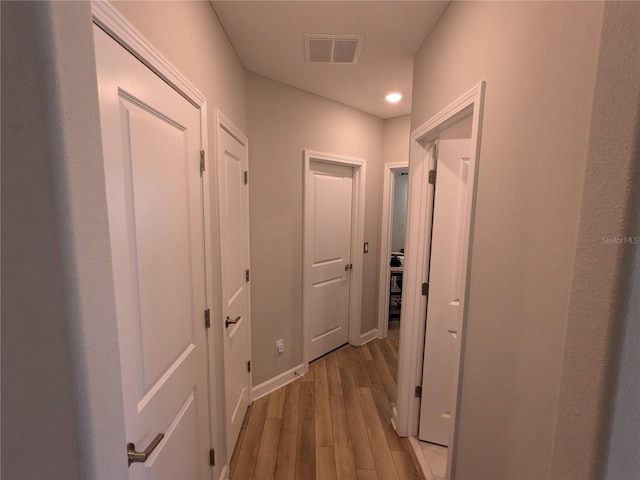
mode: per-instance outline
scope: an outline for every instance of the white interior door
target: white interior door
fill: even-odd
[[[467,180],[472,143],[469,139],[439,141],[437,151],[437,177],[435,191],[427,312],[419,435],[421,440],[448,446],[451,433],[451,420],[453,413],[455,371],[460,350],[459,337],[462,314],[460,301],[462,284],[462,268],[465,230],[469,213],[466,208],[472,186]]]
[[[129,468],[129,478],[161,479],[165,478],[204,479],[210,476],[208,463],[209,435],[206,341],[203,312],[205,308],[205,269],[203,213],[199,159],[201,140],[200,113],[197,109],[100,29],[94,26],[100,109],[113,272],[114,277],[127,441],[135,443],[136,450],[144,451],[160,433],[165,435],[144,463],[132,463]],[[123,444],[122,455],[125,462],[126,452]]]
[[[247,141],[239,131],[234,136],[219,123],[218,130],[218,178],[222,283],[222,323],[224,350],[225,393],[227,444],[229,456],[233,452],[249,402],[250,382],[249,363],[250,357],[249,280],[248,274],[249,264],[249,251],[248,184],[245,184],[245,173],[248,168]]]
[[[305,223],[308,251],[306,257],[309,275],[305,279],[305,296],[308,303],[306,337],[308,362],[346,343],[349,337],[349,296],[351,264],[352,183],[353,171],[351,167],[315,161],[311,161],[307,181],[307,217]]]

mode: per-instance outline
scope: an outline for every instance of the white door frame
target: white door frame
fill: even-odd
[[[93,0],[91,4],[93,22],[105,31],[121,45],[198,109],[200,116],[200,140],[201,148],[208,156],[207,102],[206,97],[185,77],[109,2],[104,0]],[[204,234],[205,268],[205,301],[208,309],[215,297],[213,286],[213,259],[211,249],[212,233],[210,199],[210,187],[209,176],[205,174],[202,178],[202,191]],[[211,448],[220,448],[216,441],[215,432],[219,431],[219,415],[212,411],[216,406],[217,384],[214,377],[217,357],[213,339],[207,332],[208,366],[209,423]],[[226,465],[215,466],[212,472],[212,479],[218,471],[220,478],[224,476],[227,469]]]
[[[228,133],[247,149],[247,162],[248,160],[248,137],[219,109],[216,109],[216,127],[214,135],[214,142],[217,148],[214,165],[216,187],[220,181],[219,164],[222,157],[219,148],[220,128]],[[220,207],[221,209],[221,200],[218,195],[218,210],[216,214],[216,221],[218,237],[217,259],[218,265],[217,273],[219,281],[222,282],[222,236]],[[227,371],[224,367],[224,324],[219,321],[219,329],[214,336],[220,340],[217,344],[220,351],[219,365],[223,365],[220,372],[223,385],[226,385],[226,379]],[[251,282],[247,282],[245,286],[247,293],[246,323],[248,332],[248,344],[249,361],[251,361]],[[249,203],[248,198],[245,207],[245,226],[247,234],[246,242],[247,256],[246,268],[250,270],[250,253],[249,218]],[[222,297],[222,287],[217,290],[219,309],[217,313],[219,319],[224,319],[224,307]],[[253,401],[252,375],[249,375],[248,395],[249,406]],[[230,446],[225,441],[226,469],[231,459],[232,451],[227,451]],[[226,420],[222,423],[224,427],[224,438],[227,439]],[[224,415],[228,415],[226,401],[224,401]]]
[[[304,150],[304,166],[303,170],[304,180],[304,203],[303,210],[304,214],[303,231],[303,360],[306,367],[309,362],[307,344],[307,334],[309,330],[308,319],[311,318],[310,304],[306,290],[306,285],[310,282],[311,274],[310,268],[311,262],[309,243],[312,240],[308,236],[310,216],[308,199],[310,175],[310,162],[315,161],[345,166],[353,168],[353,191],[351,237],[351,256],[353,268],[350,274],[349,313],[349,343],[358,347],[362,342],[361,337],[361,313],[362,283],[364,256],[363,252],[364,236],[364,220],[366,177],[366,164],[365,160],[337,155]]]
[[[390,258],[393,216],[395,186],[394,171],[401,169],[406,169],[409,165],[408,161],[403,162],[387,163],[384,164],[382,215],[380,253],[379,283],[378,324],[377,330],[379,339],[383,339],[387,337],[388,333],[388,321],[390,289]]]
[[[460,350],[457,363],[454,367],[456,391],[453,408],[451,442],[448,451],[447,478],[451,478],[454,473],[459,414],[458,406],[463,376],[462,369],[465,345],[468,302],[470,256],[473,234],[474,209],[477,185],[477,162],[479,155],[485,85],[483,81],[432,118],[413,131],[411,138],[407,234],[406,253],[413,260],[405,264],[402,301],[404,314],[400,330],[400,351],[398,381],[397,416],[394,420],[398,434],[402,436],[413,436],[417,434],[420,402],[414,395],[415,387],[421,383],[425,325],[426,298],[421,295],[421,285],[428,279],[428,271],[434,187],[428,183],[428,173],[435,165],[432,144],[438,139],[441,130],[470,114],[472,115],[472,128],[471,139],[474,146],[469,163],[468,180],[472,186],[472,193],[468,198],[466,223],[463,249],[461,298],[462,312],[460,338]]]

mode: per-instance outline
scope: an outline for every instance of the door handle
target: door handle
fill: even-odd
[[[225,322],[225,328],[228,328],[229,326],[230,325],[238,323],[238,322],[241,318],[241,316],[237,316],[234,320],[231,320],[229,316],[227,316]]]
[[[136,451],[135,443],[128,443],[127,447],[128,467],[133,463],[142,463],[146,461],[148,457],[158,445],[164,437],[164,433],[159,433],[147,447],[143,452]]]
[[[346,264],[344,268],[346,272],[347,271],[352,270],[353,266],[353,265],[349,263],[350,264]]]

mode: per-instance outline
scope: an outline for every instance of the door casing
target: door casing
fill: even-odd
[[[104,30],[126,49],[191,103],[199,109],[201,130],[200,143],[206,157],[210,158],[208,145],[207,112],[207,101],[205,96],[164,57],[113,5],[106,1],[91,1],[92,21]],[[215,434],[221,431],[219,419],[223,413],[222,405],[215,400],[220,393],[215,374],[221,363],[219,358],[220,350],[216,348],[214,340],[209,330],[207,337],[208,361],[208,390],[210,415],[209,422],[211,447],[217,451],[224,450],[224,437]],[[211,195],[209,175],[205,172],[202,176],[202,187],[205,254],[205,279],[206,283],[205,298],[207,307],[211,308],[215,294],[213,287],[213,258],[211,249],[212,241],[211,206],[210,199]],[[212,468],[212,478],[226,478],[228,466],[226,461]],[[211,163],[208,159],[205,164],[210,168]],[[99,456],[102,452],[96,451],[94,455]]]
[[[310,316],[310,303],[305,289],[310,280],[310,266],[311,262],[309,245],[311,240],[307,233],[309,229],[307,223],[310,219],[308,198],[310,174],[310,162],[313,161],[353,167],[353,191],[351,237],[351,255],[353,267],[350,277],[349,310],[349,344],[358,346],[363,342],[361,338],[361,309],[363,262],[365,190],[366,186],[366,160],[308,150],[304,150],[303,158],[304,162],[303,175],[304,193],[303,252],[303,359],[305,367],[309,364],[307,344],[307,335],[310,330],[308,324]]]
[[[393,217],[395,183],[394,172],[400,169],[406,169],[409,165],[408,161],[404,162],[384,163],[383,186],[382,219],[381,228],[380,255],[378,305],[378,338],[383,339],[387,337],[388,333],[390,285],[390,260]]]
[[[421,383],[425,327],[426,298],[421,295],[421,285],[428,280],[428,273],[434,188],[428,181],[429,171],[435,167],[436,160],[432,146],[443,129],[470,115],[472,119],[472,130],[471,135],[472,147],[468,180],[472,186],[466,209],[468,213],[466,230],[468,234],[463,243],[462,282],[460,293],[461,314],[460,347],[454,369],[456,376],[453,381],[455,389],[452,417],[452,430],[447,462],[447,479],[454,476],[459,414],[460,387],[463,377],[462,369],[468,308],[468,292],[470,285],[470,266],[475,202],[477,186],[477,161],[479,157],[483,110],[486,82],[483,81],[412,132],[410,150],[406,253],[412,260],[405,264],[402,301],[404,311],[400,329],[400,355],[398,369],[398,389],[397,408],[392,419],[399,436],[417,436],[419,421],[420,399],[415,397],[415,387]]]
[[[248,138],[235,124],[218,109],[216,119],[215,143],[218,149],[216,156],[215,169],[215,176],[219,186],[222,179],[220,175],[220,162],[222,156],[220,150],[220,129],[224,130],[239,142],[247,151],[247,163],[246,170],[248,174]],[[219,299],[217,303],[220,307],[218,314],[218,321],[212,320],[212,328],[216,328],[219,333],[220,342],[218,346],[221,352],[221,357],[225,356],[223,335],[226,335],[223,319],[225,318],[221,287],[217,292]],[[244,205],[244,211],[245,219],[244,226],[246,257],[246,268],[250,270],[249,202],[247,190],[246,193],[246,201]],[[244,287],[247,293],[246,318],[246,324],[248,332],[248,361],[251,361],[251,282],[247,281]],[[219,268],[217,272],[222,283],[222,237],[225,233],[221,227],[221,218],[220,209],[222,199],[218,199],[218,211],[216,215],[219,246],[217,250]],[[249,372],[248,395],[249,405],[253,402],[252,385],[252,376]],[[230,461],[233,450],[227,439],[226,446],[227,461]],[[225,401],[225,423],[230,413],[229,408]],[[222,370],[223,380],[226,386],[227,367]],[[225,432],[226,439],[229,432]],[[217,323],[219,328],[215,327]]]

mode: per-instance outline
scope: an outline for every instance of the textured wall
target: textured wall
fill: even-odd
[[[2,2],[2,431],[2,478],[122,478],[126,476],[124,428],[109,246],[90,11],[89,3]]]
[[[635,245],[635,258],[631,266],[633,273],[633,279],[629,289],[630,297],[624,327],[624,339],[622,347],[620,369],[614,407],[615,411],[613,420],[611,442],[608,451],[606,480],[636,480],[640,475],[640,422],[640,357],[640,245]],[[636,228],[630,231],[640,236],[640,229]],[[639,217],[636,225],[640,225]]]
[[[252,356],[255,367],[253,378],[254,386],[302,363],[302,300],[303,194],[303,150],[307,149],[365,159],[367,164],[365,219],[365,241],[369,242],[369,253],[364,255],[362,310],[362,332],[367,332],[376,327],[377,279],[379,253],[380,193],[382,177],[382,120],[351,108],[253,74],[247,74],[248,131],[250,142],[250,196],[252,288]],[[274,356],[274,340],[284,338],[286,350],[282,356]]]
[[[602,3],[533,2],[452,2],[415,57],[412,129],[419,126],[481,81],[487,81],[481,148],[478,167],[478,184],[462,385],[455,479],[540,479],[549,477],[564,343],[587,148],[603,7]]]
[[[629,288],[630,271],[638,245],[618,243],[616,239],[638,236],[637,215],[640,208],[640,186],[638,149],[640,138],[640,5],[636,2],[607,2],[604,13],[581,209],[581,213],[564,349],[564,358],[551,474],[553,478],[599,479],[603,477],[607,457],[611,412],[625,320],[630,321],[629,300],[630,293],[638,295]],[[624,429],[638,424],[637,368],[635,372],[636,398],[630,399],[633,390],[625,376],[630,365],[623,363],[616,434],[623,435]],[[639,433],[636,429],[634,454],[637,462]],[[625,411],[625,401],[635,403],[635,409]],[[623,362],[633,361],[634,356],[627,351]],[[614,435],[614,447],[618,447],[622,437]],[[638,478],[640,471],[636,470],[631,478]],[[634,448],[632,441],[624,448]],[[628,333],[633,332],[633,326],[629,325]]]

